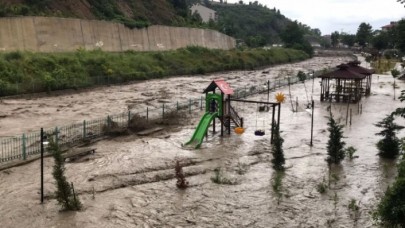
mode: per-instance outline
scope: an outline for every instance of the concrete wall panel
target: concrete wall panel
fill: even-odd
[[[191,28],[160,26],[157,25],[142,29],[130,29],[121,24],[103,21],[59,18],[45,17],[18,17],[14,18],[0,18],[0,51],[7,51],[24,50],[44,52],[53,52],[74,51],[80,48],[84,48],[88,50],[93,50],[99,48],[105,51],[111,51],[116,52],[128,50],[141,51],[157,51],[172,50],[188,46],[201,46],[209,48],[230,49],[235,47],[235,40],[231,37],[212,30]]]

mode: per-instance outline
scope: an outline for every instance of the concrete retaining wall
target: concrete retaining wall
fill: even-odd
[[[100,48],[105,51],[117,52],[129,50],[140,51],[149,51],[172,50],[192,45],[216,49],[224,49],[226,50],[234,48],[236,44],[234,38],[228,36],[213,30],[191,28],[160,26],[152,26],[142,29],[130,29],[121,24],[103,21],[74,19],[66,18],[40,17],[16,17],[14,18],[0,18],[0,51],[9,51],[24,50],[38,52],[63,52],[74,51],[79,48],[83,48],[89,50]]]

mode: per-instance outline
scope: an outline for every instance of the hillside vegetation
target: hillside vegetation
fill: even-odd
[[[276,8],[271,9],[258,3],[257,1],[246,4],[222,4],[209,1],[189,0],[87,0],[76,1],[56,0],[4,0],[0,2],[0,17],[21,15],[28,16],[45,16],[72,17],[86,19],[95,19],[113,21],[122,23],[131,28],[140,28],[155,24],[177,26],[207,28],[213,29],[234,37],[250,47],[258,47],[281,42],[279,34],[284,30],[291,21],[283,15]],[[217,11],[218,15],[218,22],[203,23],[200,16],[197,13],[192,15],[189,9],[195,2],[200,2],[208,7]],[[320,31],[316,29],[312,29],[306,25],[300,24],[301,28],[305,32],[305,36],[312,41],[320,40]]]
[[[276,49],[266,50],[260,49],[223,51],[224,50],[213,50],[197,47],[189,47],[174,51],[158,52],[135,52],[111,53],[100,51],[91,51],[79,50],[73,53],[55,54],[21,52],[1,53],[0,55],[0,96],[57,90],[81,88],[104,84],[122,83],[128,81],[158,78],[174,75],[202,74],[216,71],[235,70],[249,70],[262,66],[303,60],[309,57],[305,52],[289,49]]]
[[[280,42],[279,33],[283,31],[290,20],[288,19],[277,10],[268,8],[257,4],[244,5],[238,4],[234,5],[220,4],[212,4],[212,8],[218,12],[219,16],[218,26],[220,30],[226,34],[245,41],[248,46],[262,46],[266,44],[276,43]]]
[[[185,23],[184,10],[185,5],[181,6],[177,0],[125,0],[85,0],[77,1],[55,0],[4,0],[0,2],[0,17],[21,15],[26,16],[46,16],[69,17],[73,17],[85,19],[96,19],[114,21],[122,23],[130,27],[144,27],[153,24],[171,25],[176,24]]]

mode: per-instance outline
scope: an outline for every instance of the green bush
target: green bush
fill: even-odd
[[[328,126],[329,135],[329,139],[327,145],[327,149],[328,155],[327,162],[330,164],[340,164],[341,160],[343,160],[345,156],[345,152],[344,148],[346,142],[342,141],[343,135],[343,126],[339,124],[336,122],[331,114],[329,118]]]
[[[234,50],[225,51],[221,50],[215,50],[194,46],[191,46],[173,51],[157,52],[139,52],[129,51],[121,53],[110,53],[99,50],[87,51],[81,48],[72,53],[40,53],[20,52],[0,53],[0,96],[11,95],[18,93],[28,93],[87,87],[94,85],[118,83],[134,80],[142,80],[175,75],[206,74],[204,73],[228,70],[234,70],[253,69],[257,67],[279,63],[284,63],[288,61],[287,55],[294,61],[299,61],[308,58],[306,54],[298,50],[277,48],[269,50],[258,49]]]
[[[374,220],[382,226],[387,227],[405,227],[405,171],[405,160],[403,157],[398,168],[398,175],[396,180],[391,186],[387,188],[385,194],[380,201],[375,212],[374,211],[373,216]]]
[[[400,151],[400,141],[396,135],[396,131],[398,131],[404,128],[403,126],[398,125],[394,123],[394,117],[393,115],[389,115],[381,121],[376,124],[375,125],[380,128],[384,129],[380,132],[375,134],[383,137],[383,139],[379,140],[378,144],[377,142],[377,147],[379,151],[378,155],[379,155],[384,158],[388,158],[392,159],[397,157],[399,155]]]

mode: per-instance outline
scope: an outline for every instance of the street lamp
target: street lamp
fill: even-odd
[[[50,142],[46,141],[47,137],[44,135],[44,131],[42,127],[41,129],[41,133],[40,138],[41,136],[41,142],[40,146],[41,150],[41,165],[40,163],[41,171],[41,203],[43,203],[44,199],[44,167],[43,163],[44,164],[43,160],[44,156],[44,145],[50,144],[48,143]]]

